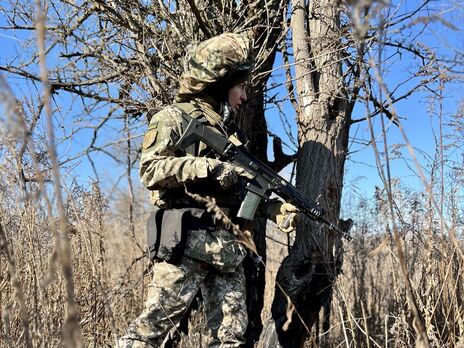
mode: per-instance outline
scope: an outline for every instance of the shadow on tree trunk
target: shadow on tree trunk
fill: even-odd
[[[277,281],[286,293],[286,296],[280,287],[276,286],[275,297],[272,306],[272,317],[275,322],[276,331],[279,342],[282,348],[298,347],[302,347],[309,334],[308,329],[315,327],[316,331],[316,344],[319,346],[318,338],[319,314],[323,308],[323,331],[329,329],[330,310],[330,306],[332,291],[332,286],[334,281],[333,266],[323,263],[313,263],[310,256],[303,258],[296,251],[287,256],[284,260],[277,275]],[[287,327],[285,331],[284,328],[288,319],[288,304],[287,295],[295,307],[291,317],[291,322]]]

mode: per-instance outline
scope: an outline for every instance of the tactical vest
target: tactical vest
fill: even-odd
[[[214,222],[210,214],[197,202],[187,196],[183,188],[167,190],[160,198],[169,202],[168,207],[154,210],[150,215],[147,222],[147,234],[148,252],[150,259],[162,259],[174,264],[184,255],[209,263],[223,272],[232,272],[243,259],[245,252],[243,248],[235,243],[235,236]],[[207,120],[202,111],[190,103],[178,103],[174,105],[187,115],[207,124]],[[212,151],[202,142],[190,145],[185,151],[188,155],[214,157]],[[240,204],[240,200],[234,199],[234,207],[231,206],[230,194],[223,192],[224,199],[217,199],[218,205],[229,213],[234,214]],[[209,193],[211,187],[203,187],[199,184],[191,184],[191,188],[202,193],[202,196],[208,195],[213,196],[214,192]],[[186,117],[182,128],[185,129],[188,123],[188,117]],[[214,245],[222,245],[219,249],[210,246]],[[217,243],[218,239],[227,243]],[[217,251],[212,253],[212,249]]]

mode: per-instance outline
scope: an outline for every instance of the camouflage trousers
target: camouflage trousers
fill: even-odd
[[[180,321],[192,302],[197,292],[201,287],[208,327],[211,331],[212,339],[208,347],[241,347],[244,342],[244,335],[248,322],[245,299],[245,279],[242,265],[238,266],[234,273],[221,273],[205,263],[196,261],[187,257],[183,257],[180,262],[175,265],[163,261],[155,264],[153,271],[153,281],[149,288],[147,301],[143,312],[129,327],[125,336],[120,339],[119,348],[160,347],[169,331]]]

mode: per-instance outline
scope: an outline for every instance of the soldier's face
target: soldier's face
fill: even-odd
[[[247,100],[246,89],[246,85],[245,83],[241,83],[236,85],[229,89],[228,94],[228,101],[229,105],[233,112],[237,112],[242,103],[246,101]]]

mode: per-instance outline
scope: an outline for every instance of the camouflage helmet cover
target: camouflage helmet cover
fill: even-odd
[[[187,62],[185,71],[180,80],[180,85],[178,93],[178,99],[185,99],[189,96],[199,94],[212,84],[222,79],[229,77],[236,72],[241,71],[250,71],[252,67],[251,54],[251,41],[248,36],[241,34],[229,33],[225,33],[200,43],[196,48],[190,58]]]

